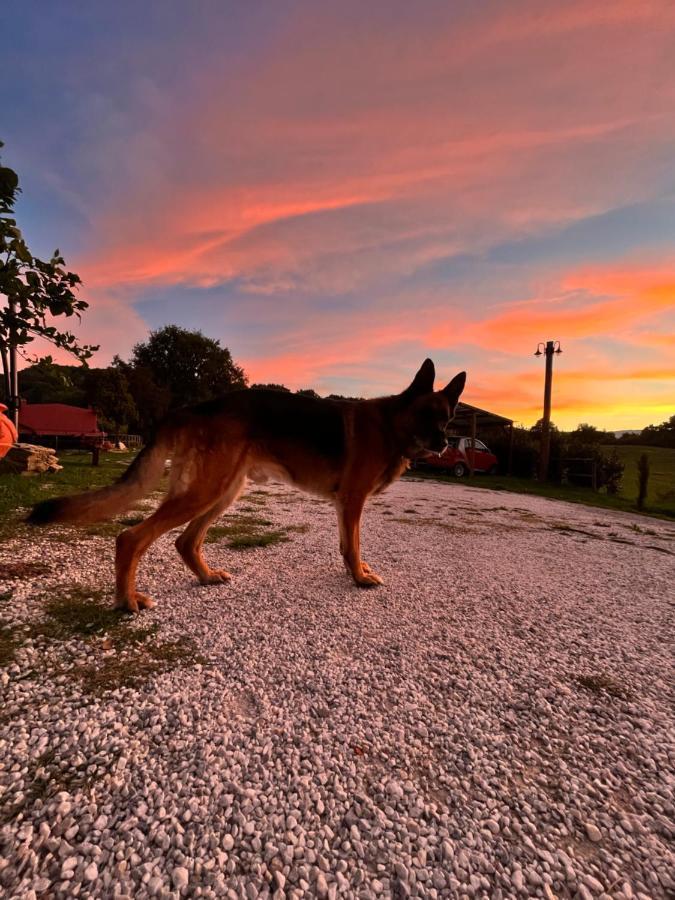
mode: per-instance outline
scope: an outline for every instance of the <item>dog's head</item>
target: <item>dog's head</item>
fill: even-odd
[[[442,453],[447,445],[446,430],[455,413],[456,406],[463,391],[466,380],[466,372],[457,374],[442,390],[434,391],[435,367],[431,359],[426,359],[420,368],[410,386],[399,396],[401,403],[400,410],[396,423],[398,435],[404,448],[404,455],[412,458],[426,451]]]

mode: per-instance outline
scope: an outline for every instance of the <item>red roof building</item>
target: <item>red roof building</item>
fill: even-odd
[[[102,437],[104,433],[99,430],[95,412],[89,408],[82,408],[59,403],[43,404],[30,404],[22,403],[19,412],[19,431],[20,435],[85,437],[92,438]]]

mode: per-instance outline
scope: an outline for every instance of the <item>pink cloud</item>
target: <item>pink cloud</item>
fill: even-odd
[[[181,133],[192,136],[183,146],[175,140],[175,111],[152,119],[153,133],[109,148],[129,175],[126,188],[108,197],[92,231],[92,250],[83,263],[91,283],[181,283],[210,285],[238,277],[267,292],[294,286],[325,291],[366,290],[384,269],[405,274],[430,260],[489,244],[512,235],[594,214],[657,190],[653,168],[635,165],[644,142],[675,135],[671,113],[675,92],[668,52],[673,43],[673,7],[666,3],[596,5],[572,2],[563,6],[493,6],[490,14],[458,16],[438,7],[417,18],[412,33],[407,19],[382,22],[377,14],[360,14],[357,38],[350,15],[335,17],[328,9],[302,8],[265,57],[231,71],[221,59],[200,59],[200,75],[189,82],[190,97],[182,98]],[[375,204],[382,224],[376,226],[363,207]]]

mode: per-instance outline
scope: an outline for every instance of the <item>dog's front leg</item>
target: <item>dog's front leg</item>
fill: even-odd
[[[337,506],[339,530],[340,534],[340,550],[346,566],[359,586],[370,587],[383,584],[383,580],[362,561],[360,555],[360,521],[366,497],[359,496],[348,496],[339,500]]]

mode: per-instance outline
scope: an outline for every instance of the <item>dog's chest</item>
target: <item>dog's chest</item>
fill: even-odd
[[[373,491],[376,494],[381,492],[392,483],[398,479],[409,467],[410,463],[410,459],[404,457],[397,457],[390,462],[377,483]]]

